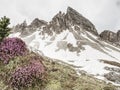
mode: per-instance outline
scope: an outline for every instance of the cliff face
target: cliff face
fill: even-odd
[[[79,13],[75,10],[70,7],[69,6],[67,10],[66,19],[67,19],[66,22],[68,21],[70,23],[73,25],[77,25],[81,27],[81,28],[86,30],[96,35],[98,35],[97,31],[95,27],[89,20],[84,17]]]
[[[104,31],[100,34],[101,39],[107,41],[107,42],[111,42],[113,44],[120,45],[120,30],[116,33],[115,33],[111,31],[106,30]]]
[[[75,10],[70,7],[68,7],[67,10],[66,14],[61,12],[60,12],[56,15],[55,15],[50,23],[50,25],[55,32],[59,33],[63,31],[64,30],[72,28],[70,27],[72,26],[76,26],[77,24],[80,28],[90,32],[96,35],[98,35],[97,30],[96,30],[94,25],[87,19],[84,17],[79,13]]]

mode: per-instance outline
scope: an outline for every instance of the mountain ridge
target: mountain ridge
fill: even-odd
[[[26,26],[23,24],[26,22],[24,22],[21,24],[19,24],[13,27],[13,29],[15,29],[16,30],[19,25],[19,28],[22,28],[24,25],[27,29],[28,26],[32,26],[33,24],[33,27],[37,25],[34,25],[34,23],[38,23],[42,22],[44,26],[46,24],[48,25],[45,27],[49,27],[53,24],[51,23],[55,24],[55,22],[58,21],[56,24],[58,25],[56,26],[59,26],[58,23],[63,24],[61,23],[65,24],[63,26],[64,28],[63,29],[69,28],[69,25],[71,25],[75,24],[80,26],[84,28],[85,28],[85,25],[87,29],[86,30],[90,31],[95,34],[97,35],[98,34],[96,30],[94,25],[87,19],[84,17],[79,13],[75,10],[70,7],[69,8],[68,6],[67,11],[66,13],[62,13],[61,11],[53,17],[51,21],[48,23],[47,22],[43,20],[39,20],[38,18],[35,18],[30,25]],[[38,26],[41,27],[41,25]],[[88,29],[87,27],[88,25]],[[92,30],[89,30],[90,29]]]
[[[72,8],[70,7],[68,7],[66,13],[62,13],[61,11],[53,17],[51,21],[49,22],[43,21],[45,20],[41,20],[37,18],[36,18],[32,21],[30,25],[27,25],[26,21],[25,21],[22,23],[17,25],[12,28],[13,32],[22,32],[21,36],[22,35],[23,36],[28,34],[28,35],[34,32],[34,30],[35,32],[37,28],[39,28],[43,27],[44,31],[43,33],[45,32],[49,34],[50,35],[52,35],[53,34],[52,29],[55,33],[59,33],[58,34],[64,30],[72,28],[69,26],[74,25],[75,25],[75,30],[78,30],[83,29],[88,31],[94,34],[95,35],[97,35],[100,39],[112,44],[113,45],[120,47],[120,30],[118,30],[118,31],[115,35],[114,32],[107,30],[105,30],[99,34],[98,34],[97,30],[93,24],[86,18],[82,16],[82,15]],[[111,40],[112,39],[114,40]]]
[[[102,40],[106,40],[104,41],[109,42],[112,44],[116,44],[114,45],[120,46],[120,31],[119,29],[116,33],[108,30],[103,30],[105,31],[101,32],[100,36]]]

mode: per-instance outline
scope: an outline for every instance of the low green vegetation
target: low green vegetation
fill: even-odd
[[[40,80],[33,82],[32,86],[26,87],[22,87],[18,89],[21,90],[115,90],[116,87],[111,84],[107,84],[103,81],[98,80],[88,75],[77,75],[76,71],[70,67],[70,66],[63,63],[59,63],[49,58],[45,57],[41,57],[34,53],[30,53],[23,57],[24,56],[21,56],[17,57],[11,60],[10,60],[9,64],[5,65],[1,62],[0,63],[0,90],[13,90],[13,86],[12,88],[9,81],[12,71],[13,73],[18,67],[23,66],[28,64],[31,57],[39,57],[43,64],[45,68],[45,73],[44,77],[41,82]]]
[[[10,19],[5,16],[3,17],[1,17],[0,22],[0,41],[1,41],[6,37],[9,35],[10,29],[8,26],[10,23]]]

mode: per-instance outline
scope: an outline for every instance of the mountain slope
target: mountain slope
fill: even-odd
[[[42,20],[36,20],[34,21],[34,25],[30,25],[22,24],[22,26],[17,25],[19,26],[13,28],[13,32],[15,32],[9,36],[12,37],[16,37],[16,36],[21,38],[25,41],[29,48],[30,49],[35,52],[51,58],[58,59],[56,60],[61,61],[69,64],[74,67],[74,69],[78,72],[80,72],[82,70],[86,71],[86,73],[91,74],[97,78],[105,80],[108,79],[107,81],[109,80],[119,85],[120,83],[120,79],[118,79],[118,78],[120,74],[119,70],[120,60],[119,58],[120,54],[120,48],[116,47],[101,40],[94,25],[87,19],[80,14],[72,8],[68,7],[67,12],[66,14],[60,12],[48,23]],[[114,78],[111,80],[112,76],[110,79],[108,78],[111,73],[112,72],[113,77],[116,76],[116,78]],[[115,64],[111,64],[111,62],[115,62]],[[111,70],[111,68],[115,69],[116,70]],[[43,23],[41,25],[41,22],[45,22]],[[109,62],[110,63],[105,63],[105,62]],[[35,24],[36,22],[37,24],[37,25]],[[116,64],[117,62],[117,66]]]
[[[0,69],[1,73],[0,78],[0,90],[18,90],[16,89],[23,90],[79,90],[98,90],[119,90],[119,87],[117,87],[109,83],[108,84],[101,80],[98,80],[93,77],[93,76],[85,74],[84,71],[80,73],[82,74],[79,76],[73,68],[67,64],[63,63],[58,63],[57,60],[54,60],[50,58],[40,56],[32,52],[24,56],[18,56],[10,61],[7,65],[4,65],[1,61],[0,65]],[[26,87],[21,86],[18,88],[11,87],[10,83],[8,83],[9,81],[10,76],[11,78],[11,73],[16,69],[24,65],[28,65],[30,63],[29,60],[31,61],[31,57],[32,58],[34,57],[35,60],[35,57],[40,59],[40,62],[42,59],[42,62],[44,65],[46,69],[45,72],[45,76],[40,82],[39,80],[31,82],[33,83],[33,84]],[[20,81],[19,83],[21,83]],[[24,76],[23,77],[24,79]]]

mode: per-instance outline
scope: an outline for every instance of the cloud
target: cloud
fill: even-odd
[[[35,18],[37,17],[44,20],[49,21],[51,20],[54,15],[55,15],[60,11],[66,12],[66,8],[69,6],[73,7],[75,9],[80,13],[94,23],[99,32],[104,31],[102,30],[107,29],[112,30],[116,32],[116,30],[120,29],[120,14],[119,9],[120,11],[120,7],[118,4],[120,1],[120,0],[0,0],[0,17],[5,15],[11,18],[11,22],[13,26],[14,25],[18,23],[20,23],[26,19],[29,23]]]
[[[47,20],[47,21],[51,20],[53,16],[59,12],[59,11],[63,9],[60,7],[64,7],[64,1],[66,0],[50,0],[52,1],[48,0],[18,0],[20,1],[16,2],[17,6],[17,11],[23,15],[24,16],[29,17],[29,19],[34,19],[32,18],[39,17],[41,19]]]

